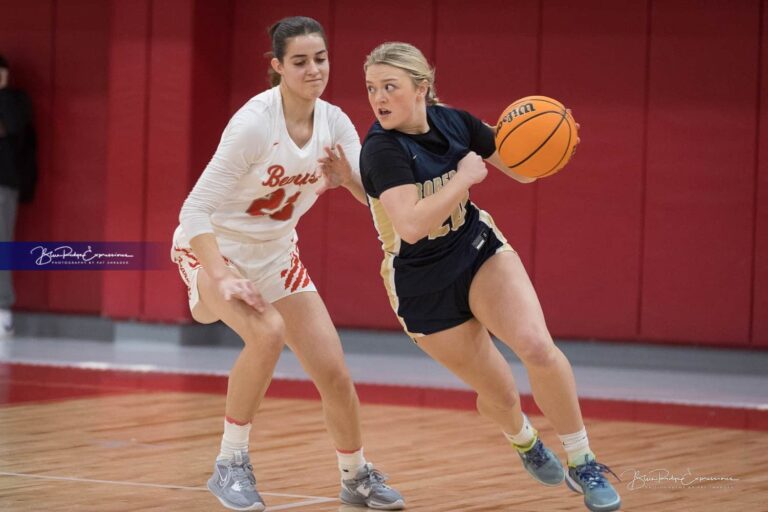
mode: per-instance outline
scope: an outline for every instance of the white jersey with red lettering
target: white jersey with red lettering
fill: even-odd
[[[190,246],[189,240],[202,233],[212,233],[216,236],[221,254],[235,273],[253,281],[266,300],[272,302],[293,293],[316,290],[308,273],[299,258],[295,228],[299,219],[317,200],[317,191],[324,181],[317,160],[325,155],[324,148],[341,144],[354,173],[359,173],[360,140],[349,118],[337,107],[318,99],[315,104],[311,139],[301,148],[289,137],[283,113],[281,93],[278,86],[253,97],[232,118],[225,129],[216,152],[184,203],[180,215],[180,225],[174,233],[171,259],[178,264],[181,276],[188,288],[190,308],[195,319],[204,323],[214,322],[218,318],[200,302],[197,287],[197,275],[201,267]]]
[[[207,232],[254,241],[276,240],[292,233],[299,219],[317,200],[316,192],[323,182],[317,159],[325,155],[323,148],[341,144],[354,172],[359,173],[360,142],[356,131],[348,117],[339,108],[319,99],[315,103],[312,137],[301,149],[289,136],[283,114],[280,87],[276,86],[252,98],[234,115],[225,129],[216,152],[182,207],[180,221],[185,234],[190,238]]]

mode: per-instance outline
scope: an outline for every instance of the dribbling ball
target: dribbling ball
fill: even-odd
[[[503,163],[516,173],[528,177],[539,178],[552,175],[562,169],[570,159],[577,141],[577,132],[575,120],[562,104],[556,100],[543,96],[529,96],[516,101],[507,107],[500,116],[495,137],[496,147]]]

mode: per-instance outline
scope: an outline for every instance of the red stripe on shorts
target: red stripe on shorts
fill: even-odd
[[[301,265],[301,263],[295,252],[291,256],[291,263],[292,265],[288,274],[286,280],[284,284],[285,289],[287,289],[291,286],[294,276]]]
[[[307,277],[307,273],[306,268],[302,265],[299,273],[291,289],[292,292],[297,290],[301,284],[303,280]]]
[[[186,258],[189,262],[190,267],[193,268],[200,266],[200,262],[190,250],[185,248],[175,247],[176,250],[182,253],[182,256]]]

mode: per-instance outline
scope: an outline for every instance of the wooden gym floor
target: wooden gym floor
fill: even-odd
[[[0,486],[0,511],[225,511],[205,489],[220,438],[224,396],[220,385],[200,384],[212,393],[149,391],[123,379],[117,386],[107,370],[98,378],[64,381],[61,373],[82,371],[75,369],[50,369],[0,363]],[[391,477],[390,482],[405,495],[408,510],[430,512],[453,511],[586,511],[579,497],[564,486],[549,488],[536,484],[523,470],[516,455],[495,428],[472,411],[432,408],[363,404],[366,456]],[[635,422],[586,419],[593,449],[623,480],[614,484],[622,495],[625,511],[768,511],[768,434],[764,431],[694,427]],[[251,450],[259,487],[271,511],[326,512],[366,510],[342,506],[336,499],[339,489],[334,451],[323,424],[318,400],[267,398],[252,431]],[[546,443],[562,455],[556,436],[544,418],[531,417]],[[190,377],[191,382],[206,383],[207,377]],[[45,378],[49,371],[58,372],[58,378]]]

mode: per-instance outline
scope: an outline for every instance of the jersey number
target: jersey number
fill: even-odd
[[[294,194],[286,199],[286,193],[284,189],[280,188],[265,196],[257,199],[252,202],[247,211],[248,215],[259,216],[267,215],[274,220],[283,221],[290,219],[294,211],[294,204],[298,199],[301,193],[300,191]]]
[[[431,231],[428,236],[428,240],[433,240],[449,234],[449,232],[458,230],[465,223],[466,205],[469,197],[467,192],[467,194],[452,212],[449,218],[445,223]],[[438,177],[426,182],[416,184],[418,189],[419,197],[428,197],[438,192],[443,186],[444,182],[455,174],[455,171],[451,171],[448,176]]]
[[[456,231],[464,224],[466,211],[465,202],[461,202],[452,212],[448,220],[442,225],[432,230],[429,234],[429,241],[446,235],[451,231]]]

